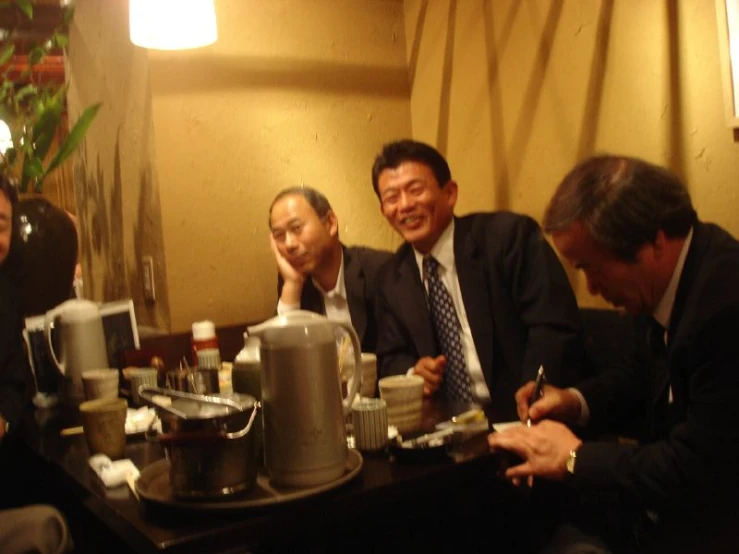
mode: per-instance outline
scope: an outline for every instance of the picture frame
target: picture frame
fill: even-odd
[[[717,23],[717,30],[722,79],[726,125],[731,128],[739,128],[739,0],[715,0]]]

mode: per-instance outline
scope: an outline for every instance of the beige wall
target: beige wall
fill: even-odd
[[[665,1],[659,0],[487,0],[476,2],[461,0],[404,0],[407,57],[412,78],[411,105],[413,136],[437,145],[448,157],[454,178],[460,183],[459,213],[496,208],[524,212],[540,220],[547,201],[563,174],[579,159],[596,151],[634,155],[671,167],[686,179],[701,218],[719,223],[738,236],[739,157],[732,131],[725,126],[714,2],[706,0]],[[572,279],[582,305],[601,305],[588,294],[580,276]]]
[[[76,3],[75,25],[71,28],[67,64],[67,75],[70,86],[68,100],[70,121],[74,121],[85,107],[100,101],[102,106],[76,158],[74,173],[85,295],[99,302],[133,297],[138,323],[167,330],[170,324],[169,300],[166,282],[166,262],[163,239],[151,107],[151,89],[146,51],[133,47],[128,36],[128,1],[81,0]],[[145,255],[152,255],[156,261],[156,302],[152,304],[144,302],[140,259]]]
[[[338,214],[343,241],[393,249],[399,242],[382,218],[371,187],[370,168],[375,154],[387,139],[410,135],[409,87],[406,68],[402,3],[396,0],[357,2],[353,0],[218,0],[219,41],[213,46],[187,52],[147,52],[127,44],[127,9],[107,0],[80,0],[70,60],[73,70],[73,93],[69,99],[76,109],[101,97],[106,107],[88,138],[83,158],[84,188],[78,201],[89,206],[87,219],[94,221],[98,203],[119,204],[124,238],[103,258],[92,259],[95,299],[102,299],[99,283],[127,272],[120,293],[140,297],[141,276],[133,272],[141,255],[154,254],[159,278],[157,294],[165,291],[166,317],[153,323],[175,331],[186,331],[194,320],[209,318],[221,325],[264,319],[273,313],[276,301],[276,270],[268,246],[267,214],[273,196],[282,188],[303,183],[325,191]],[[139,252],[131,246],[141,226],[149,225],[162,240]],[[136,202],[145,184],[157,211]],[[140,209],[147,209],[151,218],[141,222]],[[115,254],[118,248],[127,253],[122,259]]]
[[[76,173],[87,291],[97,300],[134,296],[139,320],[166,330],[183,331],[195,320],[210,317],[219,325],[263,319],[272,313],[276,299],[274,265],[267,246],[267,209],[275,193],[283,187],[304,183],[325,190],[339,215],[343,240],[393,249],[399,241],[382,219],[368,179],[371,161],[383,142],[408,135],[435,144],[447,155],[461,190],[457,213],[505,208],[540,217],[557,182],[575,161],[594,151],[633,154],[671,167],[686,178],[702,218],[717,222],[738,235],[736,175],[739,169],[736,141],[724,122],[714,3],[706,0],[526,0],[366,0],[218,0],[219,42],[201,50],[168,53],[143,51],[129,44],[126,2],[80,0],[70,44],[70,112],[101,99],[105,104],[86,141]],[[142,302],[140,256],[155,256],[158,300],[152,307]],[[583,306],[597,304],[573,273],[573,283]]]

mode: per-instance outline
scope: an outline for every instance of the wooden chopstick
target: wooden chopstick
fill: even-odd
[[[66,428],[61,430],[60,435],[61,436],[69,436],[73,435],[82,434],[83,432],[83,427],[81,426],[75,426],[77,427],[72,427]]]

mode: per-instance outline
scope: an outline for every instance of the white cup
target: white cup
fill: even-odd
[[[354,438],[357,449],[370,452],[382,450],[387,446],[388,440],[388,424],[386,404],[385,400],[373,398],[362,398],[352,404],[352,415]]]
[[[383,378],[379,380],[380,397],[386,401],[388,421],[389,425],[395,426],[400,434],[416,431],[421,427],[423,391],[424,382],[423,378],[417,375],[396,375]]]
[[[131,396],[133,404],[137,406],[141,405],[141,401],[139,393],[139,388],[144,385],[155,387],[157,386],[157,370],[153,368],[132,368],[128,374],[130,379],[131,389]]]
[[[91,400],[109,398],[117,398],[119,387],[119,373],[117,369],[93,369],[82,372],[82,382],[85,398]]]

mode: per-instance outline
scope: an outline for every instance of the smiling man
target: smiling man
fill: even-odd
[[[453,215],[459,189],[444,158],[433,147],[410,139],[387,144],[376,158],[372,172],[373,185],[386,220],[406,240],[382,272],[378,286],[378,363],[381,376],[412,372],[425,378],[425,395],[441,394],[454,401],[488,404],[496,421],[516,418],[515,389],[534,376],[542,364],[550,381],[564,387],[573,383],[580,371],[583,357],[578,309],[564,270],[533,219],[510,213],[480,213],[457,218]]]
[[[564,552],[575,544],[593,546],[588,552],[623,552],[651,545],[660,552],[735,552],[739,539],[735,505],[739,487],[739,350],[736,329],[739,318],[739,243],[719,226],[699,221],[686,188],[676,176],[666,170],[635,158],[602,155],[583,161],[562,180],[547,209],[544,224],[561,254],[585,275],[589,290],[639,318],[634,353],[621,368],[603,368],[600,374],[569,390],[548,386],[543,397],[529,407],[530,382],[516,394],[520,419],[530,418],[541,423],[489,436],[490,447],[513,451],[525,462],[507,470],[510,478],[533,476],[568,481],[586,502],[556,534],[550,552]],[[590,433],[614,433],[613,425],[626,416],[642,415],[637,445],[581,440],[562,422],[586,424]]]
[[[339,240],[338,219],[325,196],[311,187],[291,187],[278,193],[270,208],[271,247],[277,263],[280,276],[278,287],[279,298],[277,310],[280,315],[292,310],[303,309],[326,315],[329,319],[351,323],[357,332],[364,352],[375,352],[377,334],[374,311],[376,280],[379,269],[390,257],[390,253],[363,247],[346,247]]]

